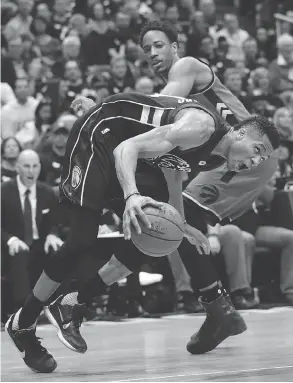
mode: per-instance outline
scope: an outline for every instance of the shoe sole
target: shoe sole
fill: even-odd
[[[75,352],[83,354],[88,350],[82,351],[81,351],[77,349],[68,342],[64,337],[61,329],[54,317],[51,313],[49,307],[47,306],[45,307],[44,308],[44,312],[46,316],[52,325],[58,330],[57,335],[60,341],[69,349]]]
[[[34,372],[37,373],[50,373],[54,371],[57,367],[58,365],[56,361],[55,360],[54,368],[50,371],[39,371],[34,369],[26,364],[23,357],[22,353],[15,344],[15,343],[9,332],[8,328],[13,316],[12,314],[11,316],[8,320],[5,325],[5,331],[8,335],[11,342],[20,355],[26,366]]]

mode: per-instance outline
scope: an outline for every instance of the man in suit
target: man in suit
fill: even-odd
[[[38,154],[32,150],[24,150],[19,156],[17,163],[17,178],[2,185],[1,189],[2,221],[2,248],[9,260],[10,277],[12,286],[14,300],[18,307],[24,300],[41,273],[46,256],[51,250],[55,251],[62,245],[62,241],[57,235],[57,227],[54,227],[52,216],[50,212],[56,202],[52,188],[38,181],[41,166]]]

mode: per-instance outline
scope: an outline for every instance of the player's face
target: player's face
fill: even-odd
[[[238,172],[243,170],[247,170],[257,166],[271,154],[273,150],[266,135],[260,138],[256,134],[252,133],[248,133],[247,130],[241,129],[235,133],[234,140],[230,147],[228,155],[227,160],[228,169],[234,171]]]
[[[165,33],[161,31],[152,30],[147,32],[143,37],[142,46],[143,50],[153,67],[155,72],[159,74],[169,71],[173,63],[177,56],[177,43],[171,43]]]

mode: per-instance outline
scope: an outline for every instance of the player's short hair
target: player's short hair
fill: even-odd
[[[168,38],[170,42],[171,43],[176,42],[178,45],[178,32],[176,28],[169,22],[168,21],[164,21],[154,20],[155,21],[150,21],[145,24],[140,34],[139,40],[139,44],[142,45],[142,41],[145,34],[150,31],[155,31],[155,30],[163,32]]]
[[[234,125],[234,130],[238,130],[242,128],[247,129],[251,129],[255,132],[261,137],[265,135],[267,136],[273,148],[276,149],[279,147],[280,143],[280,137],[278,131],[273,123],[266,118],[261,116],[254,116],[246,119],[241,122],[235,126]]]

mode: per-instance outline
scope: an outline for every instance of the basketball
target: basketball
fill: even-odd
[[[131,239],[135,246],[144,254],[155,257],[160,257],[168,255],[178,248],[184,236],[184,224],[181,216],[177,210],[166,202],[160,209],[149,206],[144,207],[143,210],[151,224],[151,228],[149,229],[142,223],[140,223],[142,233],[138,234],[133,226],[131,228]]]

